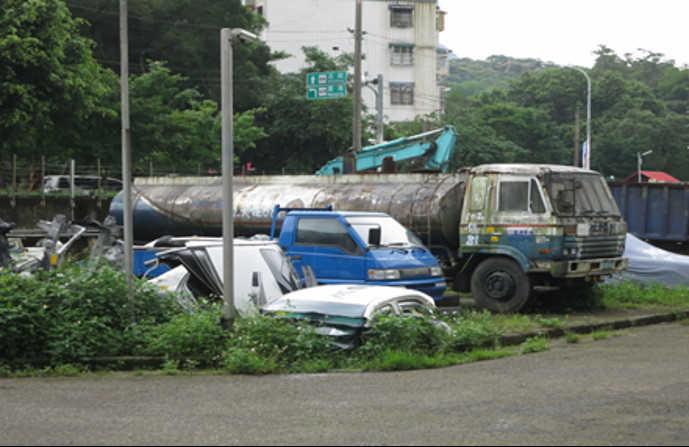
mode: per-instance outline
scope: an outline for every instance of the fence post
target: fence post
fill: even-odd
[[[97,160],[97,208],[102,208],[102,191],[103,186],[101,183],[102,176],[101,175],[101,161],[99,157]],[[107,184],[107,179],[106,181],[106,186]]]
[[[14,208],[16,207],[16,202],[17,184],[16,180],[17,160],[17,155],[13,153],[13,157],[12,180],[12,188],[11,207]]]
[[[45,156],[42,156],[41,178],[41,183],[40,187],[41,191],[41,207],[45,207],[46,203],[45,196],[45,189],[44,184],[45,186],[46,168],[46,160]]]
[[[75,210],[75,161],[73,158],[70,162],[70,198],[71,218],[72,222],[74,220]]]

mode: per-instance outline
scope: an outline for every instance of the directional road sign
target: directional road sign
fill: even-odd
[[[347,76],[346,71],[331,72],[311,73],[307,74],[307,99],[325,99],[346,97],[347,91],[347,87],[346,80]]]

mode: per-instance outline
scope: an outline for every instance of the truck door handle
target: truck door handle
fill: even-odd
[[[294,260],[298,260],[296,261],[302,260],[302,257],[300,256],[292,256],[291,259]]]

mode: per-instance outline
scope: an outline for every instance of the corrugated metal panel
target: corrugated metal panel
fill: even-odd
[[[683,183],[678,184],[658,183],[625,184],[611,183],[610,188],[619,208],[628,224],[628,231],[632,234],[643,239],[683,242],[689,240],[689,184]]]

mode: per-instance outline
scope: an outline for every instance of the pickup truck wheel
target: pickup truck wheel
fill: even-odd
[[[477,304],[481,307],[496,312],[517,312],[525,305],[529,298],[531,289],[529,278],[520,266],[515,261],[505,258],[488,258],[478,265],[471,278],[471,292]]]

